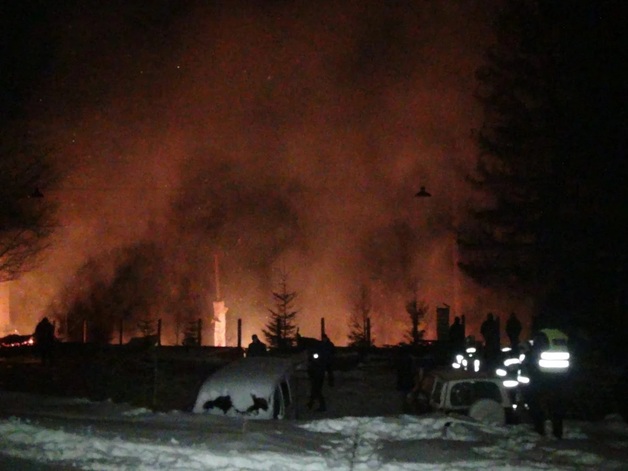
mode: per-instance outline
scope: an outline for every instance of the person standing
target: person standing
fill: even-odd
[[[542,329],[534,334],[532,344],[522,366],[529,379],[529,384],[525,387],[524,394],[530,408],[530,412],[535,431],[541,435],[545,435],[545,419],[550,418],[552,425],[552,432],[555,437],[560,439],[563,435],[563,424],[565,413],[566,393],[568,386],[570,359],[567,335],[557,329]]]
[[[256,334],[252,334],[252,341],[249,345],[247,351],[247,357],[254,357],[265,356],[267,353],[267,348],[266,344],[261,341]]]
[[[308,365],[307,370],[310,383],[310,395],[307,407],[311,410],[317,402],[318,406],[317,411],[326,411],[326,402],[323,393],[323,389],[327,365],[320,347],[313,349],[308,352]]]
[[[37,324],[34,334],[33,333],[36,348],[39,354],[42,364],[46,365],[52,363],[53,357],[53,351],[55,339],[54,330],[54,326],[46,316]]]
[[[497,322],[492,313],[488,313],[486,319],[481,326],[481,333],[484,339],[485,359],[489,368],[493,368],[499,354],[500,347],[499,342],[499,330]]]
[[[464,326],[461,322],[460,317],[456,316],[449,330],[449,340],[451,351],[454,355],[464,352],[465,336]]]
[[[514,312],[512,312],[509,317],[506,324],[506,333],[510,341],[511,348],[514,350],[518,348],[520,335],[521,333],[522,327],[521,323]]]

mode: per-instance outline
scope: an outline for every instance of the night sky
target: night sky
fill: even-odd
[[[341,2],[121,1],[6,1],[2,3],[1,120],[22,118],[28,127],[43,135],[65,177],[47,196],[60,202],[60,227],[42,266],[11,285],[11,313],[16,328],[29,332],[62,289],[89,289],[78,285],[75,272],[87,260],[142,241],[155,241],[166,248],[174,269],[192,273],[200,296],[207,298],[208,313],[214,295],[213,254],[219,254],[223,296],[233,316],[243,318],[245,337],[260,329],[272,303],[271,291],[277,269],[286,269],[291,288],[297,292],[298,323],[304,335],[318,335],[319,318],[325,317],[328,331],[336,344],[346,343],[348,315],[363,283],[373,291],[373,333],[377,344],[398,344],[410,325],[403,305],[416,293],[430,305],[428,336],[434,338],[434,309],[446,302],[476,326],[489,310],[505,315],[511,310],[525,311],[525,303],[488,294],[451,273],[454,257],[451,228],[469,194],[463,178],[473,165],[476,151],[470,133],[480,122],[474,73],[490,40],[495,1]],[[421,200],[413,196],[423,184],[434,195]],[[151,315],[168,318],[158,302]]]

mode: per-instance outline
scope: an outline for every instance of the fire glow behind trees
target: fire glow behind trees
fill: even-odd
[[[211,312],[212,256],[221,253],[221,288],[232,318],[243,318],[244,339],[262,328],[272,288],[272,270],[281,264],[291,272],[291,285],[299,294],[303,335],[317,335],[321,316],[334,343],[345,344],[354,288],[366,282],[371,292],[373,337],[381,344],[400,342],[408,326],[405,304],[420,282],[422,296],[430,306],[454,303],[450,227],[457,200],[466,199],[464,177],[475,161],[475,151],[469,130],[480,126],[474,73],[489,42],[494,2],[204,2],[157,0],[153,2],[78,2],[70,7],[44,7],[26,2],[8,12],[26,26],[34,8],[38,11],[37,35],[12,36],[16,67],[37,69],[19,100],[32,125],[45,130],[67,175],[59,190],[49,196],[60,204],[61,229],[44,265],[12,285],[11,310],[14,323],[27,332],[60,295],[92,289],[79,284],[74,273],[90,259],[113,265],[117,258],[106,255],[151,241],[161,250],[159,289],[136,281],[154,318],[164,318],[164,331],[174,333],[178,295],[186,291],[198,296],[187,303],[206,317]],[[470,328],[476,327],[487,312],[526,312],[512,300],[468,285],[457,290]],[[424,184],[433,196],[418,205],[413,195]],[[429,312],[427,338],[434,338],[434,312]],[[103,266],[103,273],[117,273],[115,266]],[[234,343],[234,333],[227,331],[227,343]]]

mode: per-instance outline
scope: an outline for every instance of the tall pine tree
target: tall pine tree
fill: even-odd
[[[413,346],[416,346],[424,336],[425,330],[419,329],[421,323],[424,319],[428,311],[429,305],[423,300],[420,301],[415,299],[410,301],[406,305],[406,311],[410,317],[411,327],[406,336]]]
[[[612,331],[616,327],[610,320],[625,323],[626,296],[621,287],[625,277],[625,250],[626,204],[626,143],[628,115],[625,111],[626,87],[626,48],[621,46],[627,34],[619,19],[624,8],[622,2],[578,2],[531,0],[514,0],[506,3],[497,24],[495,45],[487,52],[485,63],[477,72],[479,98],[484,108],[484,123],[476,134],[479,153],[476,172],[470,179],[483,198],[472,208],[470,222],[459,229],[460,267],[477,282],[485,286],[518,291],[534,301],[537,313],[556,324],[576,324],[593,334]]]
[[[368,347],[372,344],[373,340],[370,333],[370,313],[372,309],[369,292],[366,285],[361,285],[357,299],[350,314],[349,321],[349,332],[348,337],[350,346],[359,347]]]
[[[274,308],[268,308],[271,315],[266,327],[263,332],[270,347],[282,349],[293,346],[295,342],[297,328],[295,322],[298,311],[294,309],[294,301],[297,297],[297,293],[293,291],[289,291],[287,282],[288,276],[287,271],[283,270],[280,273],[279,290],[272,293],[275,304]]]

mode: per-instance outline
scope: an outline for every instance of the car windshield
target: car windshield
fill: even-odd
[[[466,382],[459,382],[453,385],[451,392],[451,405],[457,407],[470,407],[473,403],[479,399],[491,399],[500,403],[502,402],[499,388],[495,383],[488,381],[468,381]]]

